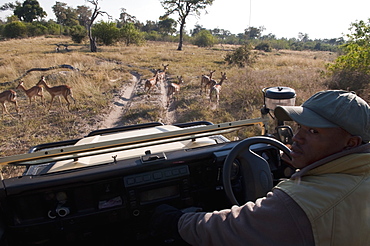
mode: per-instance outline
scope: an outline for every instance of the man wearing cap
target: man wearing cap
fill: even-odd
[[[184,213],[174,208],[164,205],[159,207],[154,217],[154,225],[161,227],[164,231],[171,233],[192,245],[285,245],[370,245],[370,109],[368,104],[354,93],[338,90],[331,90],[317,93],[300,106],[278,106],[274,111],[275,116],[282,121],[295,121],[298,125],[298,129],[293,138],[293,144],[291,149],[292,165],[297,168],[297,172],[289,179],[281,182],[270,192],[264,197],[240,206],[234,206],[230,209],[212,212]]]

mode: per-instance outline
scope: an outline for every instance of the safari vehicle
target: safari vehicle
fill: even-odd
[[[294,170],[280,158],[282,151],[289,155],[289,150],[286,146],[291,140],[291,128],[278,121],[273,132],[269,132],[270,111],[277,105],[294,105],[295,97],[294,90],[286,87],[272,87],[263,89],[265,100],[261,118],[216,124],[205,122],[196,122],[168,125],[156,122],[93,131],[83,138],[34,146],[25,154],[0,158],[1,165],[21,165],[26,167],[22,176],[2,180],[0,186],[1,245],[181,245],[175,239],[163,238],[153,235],[150,224],[154,209],[159,205],[165,203],[181,209],[196,207],[209,211],[221,209],[262,196],[282,179],[288,178]],[[258,125],[262,135],[231,142],[224,135],[241,128]]]

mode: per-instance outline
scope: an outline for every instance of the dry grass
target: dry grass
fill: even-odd
[[[179,99],[176,103],[177,122],[185,122],[199,120],[206,120],[216,123],[258,117],[263,100],[261,91],[263,87],[276,86],[288,86],[296,89],[299,104],[315,92],[319,90],[325,89],[323,73],[326,63],[335,59],[335,54],[327,52],[301,52],[283,51],[267,53],[260,53],[259,58],[253,69],[229,67],[224,62],[224,56],[235,47],[215,47],[209,50],[185,44],[183,51],[177,51],[177,43],[149,43],[141,47],[128,47],[120,45],[99,48],[97,53],[90,53],[87,45],[73,45],[70,40],[62,38],[35,38],[31,39],[0,42],[0,83],[16,80],[28,69],[39,67],[44,68],[64,64],[68,64],[79,69],[79,73],[63,69],[51,70],[44,72],[34,71],[23,78],[26,89],[36,84],[41,75],[47,75],[49,85],[67,84],[72,87],[77,103],[71,105],[71,111],[67,110],[65,102],[61,107],[57,99],[49,112],[38,102],[30,105],[23,91],[17,90],[22,119],[13,119],[7,116],[0,120],[1,133],[0,138],[0,156],[4,156],[23,153],[35,144],[79,138],[96,129],[102,117],[108,110],[114,94],[132,78],[132,74],[138,74],[143,78],[151,77],[155,69],[162,68],[162,64],[170,64],[168,74],[172,79],[181,74],[186,82],[182,87]],[[224,83],[221,94],[221,100],[218,110],[211,109],[207,95],[199,95],[201,74],[207,74],[211,70],[217,70],[213,77],[219,81],[221,71],[227,73],[228,80]],[[143,101],[141,96],[137,95],[137,102],[122,119],[124,125],[160,120],[167,109],[160,109]],[[56,43],[70,43],[69,52],[55,53]],[[17,87],[17,81],[10,85],[0,86],[0,91]],[[47,103],[51,100],[49,95],[45,92]],[[14,108],[9,104],[8,110],[14,113]],[[68,75],[61,75],[59,71],[66,71]]]

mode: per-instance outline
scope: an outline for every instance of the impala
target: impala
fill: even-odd
[[[158,78],[160,82],[164,82],[165,81],[165,77],[166,71],[168,68],[169,64],[166,65],[162,64],[163,68],[164,67],[163,71],[158,74]]]
[[[51,96],[51,100],[50,105],[48,111],[51,108],[54,97],[59,96],[57,97],[63,96],[65,99],[67,103],[67,107],[69,111],[69,107],[70,103],[68,99],[68,96],[70,96],[73,100],[75,103],[75,99],[73,97],[71,87],[66,85],[61,85],[52,87],[48,86],[45,80],[45,76],[41,76],[41,78],[39,82],[38,81],[37,86],[42,85],[44,86]]]
[[[7,90],[0,93],[0,102],[2,105],[2,117],[4,116],[4,112],[5,113],[9,114],[12,118],[14,118],[8,111],[5,104],[7,102],[13,103],[15,106],[18,115],[19,113],[18,105],[17,103],[16,92],[13,90]]]
[[[159,70],[160,69],[156,70],[155,74],[152,78],[145,80],[145,83],[144,90],[146,90],[146,93],[150,93],[149,92],[153,86],[154,86],[158,83],[159,79]]]
[[[175,94],[178,94],[180,90],[180,86],[183,82],[182,76],[177,76],[178,81],[177,83],[171,82],[168,84],[167,93],[167,106],[169,105],[171,97],[172,98],[175,100]]]
[[[213,70],[212,72],[211,70],[209,76],[205,75],[202,75],[201,80],[201,85],[200,94],[202,94],[202,93],[203,88],[205,93],[208,87],[209,88],[210,88],[213,81],[212,80],[213,73],[217,70]]]
[[[43,90],[42,86],[38,85],[36,85],[28,89],[27,90],[24,86],[24,82],[22,81],[21,80],[16,89],[22,89],[26,94],[29,99],[29,103],[31,104],[33,96],[34,97],[36,102],[36,96],[42,97],[41,98],[42,104],[44,104],[44,101]]]
[[[216,82],[216,84],[211,87],[209,97],[210,103],[212,100],[212,95],[215,95],[216,99],[216,103],[218,106],[219,102],[219,96],[221,89],[221,88],[223,81],[227,80],[226,73],[227,72],[223,73],[221,71],[221,75],[222,77],[220,81],[221,82]]]

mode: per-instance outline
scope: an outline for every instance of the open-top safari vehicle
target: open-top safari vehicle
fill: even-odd
[[[197,207],[210,211],[229,207],[233,204],[242,203],[264,195],[278,181],[290,176],[294,170],[280,158],[283,151],[289,155],[289,149],[284,145],[290,143],[292,135],[290,127],[282,125],[282,122],[276,122],[276,127],[272,132],[268,131],[269,111],[277,105],[292,105],[295,101],[295,91],[286,87],[273,87],[264,89],[265,104],[260,118],[217,124],[206,122],[195,122],[171,125],[166,125],[156,122],[93,131],[84,138],[33,146],[28,153],[19,155],[0,158],[1,165],[21,165],[26,167],[22,176],[2,180],[0,184],[0,197],[1,245],[180,245],[172,238],[159,238],[151,233],[150,223],[155,207],[163,203],[182,209]],[[243,140],[231,141],[224,136],[243,127],[258,125],[262,131],[261,136],[252,137]]]

